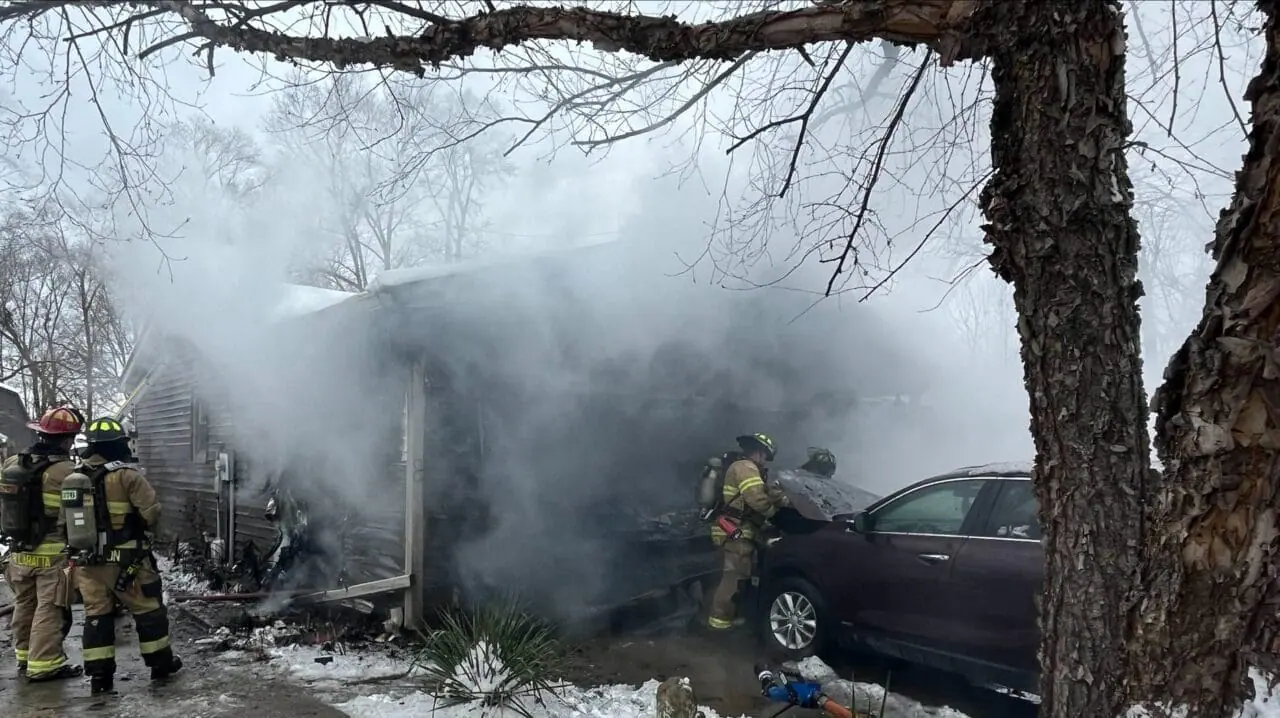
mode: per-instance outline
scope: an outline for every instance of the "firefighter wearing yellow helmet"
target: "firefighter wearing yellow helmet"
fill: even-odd
[[[68,534],[68,543],[89,556],[78,576],[78,585],[83,597],[86,617],[83,639],[84,670],[91,678],[91,692],[97,694],[112,691],[115,668],[115,602],[125,605],[134,618],[140,653],[154,680],[162,680],[182,669],[182,663],[170,646],[169,626],[160,579],[151,549],[150,535],[156,528],[162,510],[154,491],[130,453],[128,434],[116,419],[107,416],[90,422],[85,434],[87,445],[82,472],[97,499],[89,502],[97,511],[86,512],[96,524],[96,539]],[[64,513],[68,511],[68,499],[76,499],[64,488]],[[85,542],[92,542],[92,548],[85,549]]]
[[[725,470],[722,493],[722,519],[711,526],[712,542],[721,549],[723,564],[721,579],[712,597],[707,626],[713,630],[726,630],[741,622],[735,619],[735,601],[742,582],[749,580],[754,572],[757,543],[769,518],[788,502],[783,494],[768,490],[765,481],[767,473],[766,464],[775,458],[775,449],[773,439],[762,432],[736,438],[743,454]]]

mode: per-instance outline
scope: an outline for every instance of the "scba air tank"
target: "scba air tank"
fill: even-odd
[[[95,552],[99,547],[99,534],[92,478],[82,473],[74,472],[66,477],[63,483],[61,493],[61,505],[66,528],[68,546],[74,550],[90,553]]]

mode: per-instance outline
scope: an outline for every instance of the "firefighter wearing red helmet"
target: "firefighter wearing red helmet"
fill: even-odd
[[[38,421],[27,424],[36,434],[37,440],[31,447],[6,460],[0,472],[0,530],[12,549],[5,568],[5,578],[15,596],[11,625],[19,673],[34,683],[82,676],[82,668],[68,663],[63,644],[71,625],[70,580],[66,571],[65,536],[59,509],[62,483],[75,467],[70,455],[72,442],[83,423],[83,416],[73,407],[63,406],[46,411]]]

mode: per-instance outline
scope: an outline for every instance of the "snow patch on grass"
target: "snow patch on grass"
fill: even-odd
[[[540,704],[527,707],[534,718],[650,718],[655,715],[658,681],[651,680],[638,687],[620,685],[583,689],[569,686],[557,692],[556,696],[545,696]],[[352,718],[406,718],[430,715],[439,718],[508,718],[518,715],[516,711],[485,706],[479,703],[449,705],[440,699],[427,693],[417,691],[396,697],[388,694],[363,696],[334,706]],[[722,718],[713,710],[703,707],[704,718]]]
[[[455,689],[465,697],[476,696],[487,696],[505,691],[513,676],[501,659],[496,646],[482,639],[473,646],[470,653],[454,668],[451,687]]]

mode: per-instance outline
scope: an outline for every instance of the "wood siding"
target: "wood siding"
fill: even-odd
[[[256,469],[253,455],[237,445],[233,416],[226,391],[205,378],[213,374],[198,365],[199,360],[189,348],[169,341],[160,347],[166,360],[151,377],[150,384],[133,409],[137,454],[161,500],[164,516],[159,534],[165,541],[187,541],[215,533],[219,514],[218,493],[215,487],[215,460],[220,451],[234,454],[236,485],[235,549],[239,552],[250,542],[260,555],[270,551],[277,537],[274,526],[263,516],[273,483],[281,479]],[[347,506],[323,494],[305,496],[312,505],[312,525],[322,531],[342,532],[348,585],[403,574],[404,503],[393,500],[371,507]],[[404,464],[398,451],[362,475],[344,479],[359,482],[370,497],[403,496]],[[202,443],[196,435],[196,401],[204,415],[207,435],[204,456],[193,456],[193,447]],[[287,477],[296,485],[308,481],[301,470]],[[335,503],[346,515],[332,513]]]
[[[192,401],[195,376],[189,353],[176,345],[169,349],[172,358],[152,375],[150,385],[134,406],[133,416],[137,434],[135,445],[137,454],[161,502],[163,517],[158,533],[165,540],[189,540],[215,528],[208,509],[216,503],[213,488],[213,466],[209,461],[198,463],[193,460]]]

